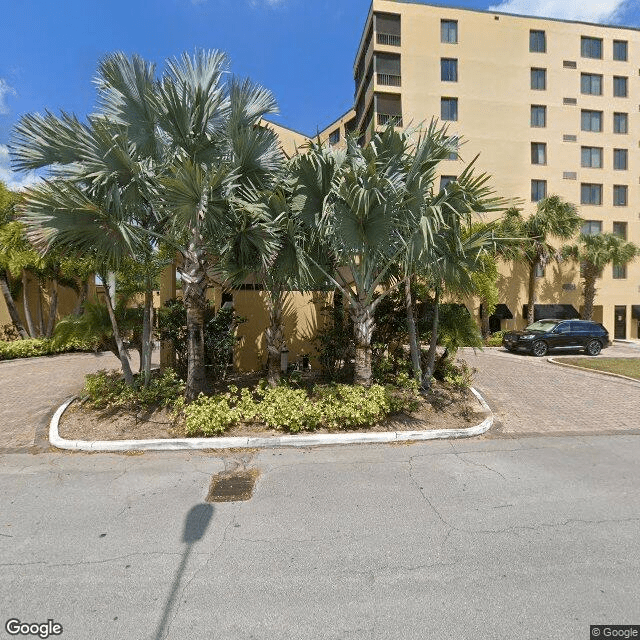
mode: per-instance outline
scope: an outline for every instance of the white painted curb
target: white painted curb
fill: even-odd
[[[49,438],[51,445],[61,449],[76,451],[96,451],[107,452],[130,451],[164,451],[245,448],[307,447],[312,446],[342,444],[355,444],[423,441],[437,439],[452,439],[473,437],[487,432],[493,424],[493,414],[484,399],[476,389],[470,388],[483,408],[489,415],[483,422],[473,427],[458,429],[443,429],[427,431],[407,431],[372,433],[329,434],[307,435],[291,435],[269,438],[237,437],[168,439],[105,441],[67,440],[59,436],[59,422],[66,409],[76,398],[70,398],[57,409],[50,422]]]

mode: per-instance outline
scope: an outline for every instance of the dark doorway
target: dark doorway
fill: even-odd
[[[615,321],[614,328],[615,326],[614,339],[626,339],[627,335],[626,324],[626,306],[615,306]]]
[[[489,329],[490,333],[495,333],[501,330],[501,319],[495,315],[491,315],[489,318]]]

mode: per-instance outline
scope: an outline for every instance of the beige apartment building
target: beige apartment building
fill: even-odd
[[[466,163],[479,153],[478,169],[492,174],[496,193],[519,202],[525,213],[535,209],[537,200],[554,193],[578,205],[586,233],[615,232],[640,245],[640,30],[628,28],[445,7],[409,1],[373,0],[354,63],[354,108],[323,131],[320,136],[331,144],[339,144],[346,132],[360,132],[364,142],[375,128],[394,122],[405,127],[427,123],[435,116],[449,125],[451,133],[465,138],[458,155],[443,163],[441,183],[454,179]],[[598,283],[595,318],[604,323],[613,338],[638,338],[640,321],[640,260],[625,267],[607,267]],[[559,316],[579,311],[582,303],[579,266],[550,264],[540,276],[536,317]],[[500,281],[502,304],[492,322],[493,329],[523,326],[526,300],[526,271],[517,265],[503,265]],[[466,305],[478,317],[478,303]]]

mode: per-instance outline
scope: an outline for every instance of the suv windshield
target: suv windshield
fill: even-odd
[[[547,332],[552,330],[560,323],[553,321],[539,321],[527,326],[525,330],[530,331],[543,331]]]

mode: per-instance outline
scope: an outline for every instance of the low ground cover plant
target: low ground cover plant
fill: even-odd
[[[25,358],[43,356],[71,352],[79,352],[94,351],[96,347],[95,342],[76,339],[71,339],[61,342],[57,340],[45,338],[41,339],[37,339],[18,340],[6,342],[7,341],[0,341],[0,360],[9,360],[19,358]]]

